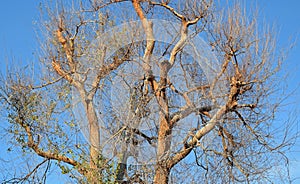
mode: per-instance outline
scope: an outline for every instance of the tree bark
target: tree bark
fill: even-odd
[[[168,184],[169,177],[170,171],[171,170],[167,169],[167,167],[160,164],[158,164],[156,170],[154,178],[154,184]]]
[[[94,107],[91,101],[87,102],[87,116],[89,124],[90,138],[89,136],[90,144],[90,159],[91,157],[90,163],[90,167],[93,169],[97,169],[97,164],[99,157],[100,139],[99,131],[99,127]]]
[[[169,154],[171,146],[171,142],[172,128],[170,122],[169,113],[168,98],[166,93],[167,77],[168,72],[171,67],[168,61],[163,61],[160,65],[160,77],[159,88],[154,90],[159,92],[155,94],[157,98],[158,103],[160,107],[159,126],[158,136],[157,153],[157,161],[155,175],[154,179],[154,183],[168,183],[168,178],[170,170],[168,169],[166,164],[162,164],[162,163],[166,163],[166,160],[169,156]]]

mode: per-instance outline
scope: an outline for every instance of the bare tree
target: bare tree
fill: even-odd
[[[277,83],[276,74],[284,57],[276,50],[273,29],[259,27],[257,16],[247,14],[240,5],[229,6],[222,10],[211,0],[167,1],[113,0],[107,1],[75,1],[70,4],[47,4],[45,20],[39,28],[42,38],[40,62],[45,70],[42,76],[36,76],[32,79],[11,70],[1,84],[1,99],[7,108],[10,132],[15,141],[26,152],[33,152],[44,160],[19,180],[26,180],[35,174],[40,166],[52,162],[56,163],[64,174],[68,173],[80,182],[97,183],[133,182],[142,183],[196,183],[200,181],[208,183],[263,182],[272,182],[276,177],[275,168],[284,166],[288,176],[288,160],[285,154],[286,148],[292,146],[294,135],[288,132],[290,126],[281,127],[280,132],[273,131],[273,123],[276,111],[281,103],[271,98]]]

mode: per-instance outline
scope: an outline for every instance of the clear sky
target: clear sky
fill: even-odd
[[[25,63],[36,60],[35,54],[38,49],[38,45],[35,32],[37,28],[36,23],[39,13],[39,0],[0,0],[0,70],[4,71],[7,64],[13,59],[18,62]],[[300,0],[257,0],[260,12],[264,17],[266,23],[274,23],[276,28],[280,32],[277,36],[279,40],[279,46],[287,46],[295,38],[300,36]],[[299,62],[300,58],[300,40],[300,38],[294,47],[289,53],[283,69],[289,73],[287,80],[288,87],[287,90],[290,91],[296,90],[289,100],[293,104],[286,110],[296,109],[300,110],[300,92],[299,88],[300,82],[300,66]],[[293,162],[292,173],[296,176],[300,177],[300,162]],[[298,147],[293,154],[295,157],[300,154],[299,144],[298,142]],[[285,114],[280,114],[283,118]],[[300,156],[297,157],[300,161]],[[282,113],[288,113],[286,111]],[[253,0],[252,2],[257,2]]]

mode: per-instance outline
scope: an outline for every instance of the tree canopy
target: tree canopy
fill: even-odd
[[[164,1],[148,0],[103,0],[83,1],[75,0],[71,2],[54,1],[46,2],[42,8],[42,17],[38,31],[41,42],[39,63],[35,63],[38,73],[21,69],[10,69],[0,82],[0,98],[5,108],[3,111],[8,122],[7,131],[11,137],[12,150],[20,150],[24,158],[32,157],[36,160],[28,163],[28,169],[16,170],[11,173],[5,182],[45,182],[49,173],[55,170],[70,177],[72,181],[82,183],[192,183],[233,183],[246,182],[271,183],[275,181],[290,182],[287,152],[297,138],[297,132],[291,130],[293,122],[276,122],[276,113],[281,104],[281,98],[273,98],[282,80],[277,77],[285,55],[276,46],[275,30],[270,27],[260,24],[259,16],[238,3],[229,4],[211,0]]]

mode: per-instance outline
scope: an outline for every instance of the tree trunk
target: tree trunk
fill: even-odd
[[[169,110],[167,94],[166,95],[167,74],[170,68],[169,63],[165,61],[161,63],[160,68],[160,81],[159,85],[161,89],[156,95],[160,107],[159,126],[158,138],[157,151],[157,161],[154,179],[154,183],[167,184],[170,170],[168,168],[166,164],[166,161],[169,156],[170,152],[171,144],[172,129],[171,125],[169,121]]]
[[[165,118],[165,114],[161,112],[160,118],[161,117],[159,132],[158,137],[157,157],[156,171],[155,169],[154,183],[157,184],[167,184],[170,171],[165,164],[166,163],[166,159],[169,157],[169,153],[171,144],[171,129],[166,117]]]
[[[91,172],[89,177],[89,181],[91,181],[91,183],[97,183],[99,172],[98,168],[99,164],[99,160],[100,152],[99,154],[100,145],[100,141],[99,126],[97,118],[92,101],[87,101],[86,103],[87,117],[89,125],[89,130],[90,136],[89,134],[90,148],[90,166]]]
[[[170,170],[166,168],[167,167],[160,164],[158,164],[156,170],[154,178],[154,182],[152,183],[157,184],[168,184],[169,174],[170,174]]]

